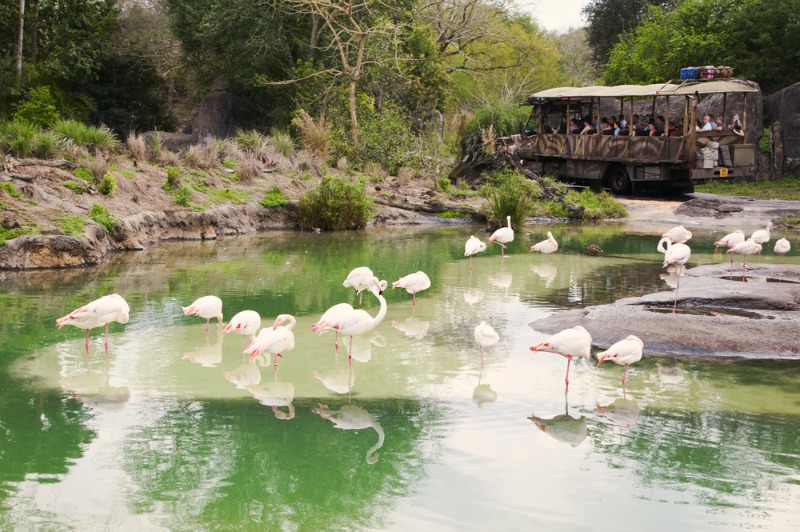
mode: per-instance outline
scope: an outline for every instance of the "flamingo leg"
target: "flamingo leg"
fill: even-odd
[[[416,292],[414,292],[413,295],[412,302],[412,306],[416,307]]]
[[[350,335],[350,346],[348,356],[348,362],[350,369],[351,371],[352,369],[352,354],[351,356],[352,351],[353,335]]]
[[[567,368],[566,372],[565,381],[566,388],[568,388],[569,382],[569,371],[572,358],[572,356],[566,355],[565,355],[568,360]]]
[[[746,255],[743,255],[743,274],[742,281],[746,282],[747,281],[746,276]]]
[[[359,292],[359,308],[362,308],[363,290],[362,292]]]
[[[470,254],[470,270],[472,270],[472,257]]]
[[[731,254],[730,260],[730,264],[729,277],[732,278],[733,266],[733,254]]]
[[[625,387],[626,377],[627,372],[628,368],[628,364],[625,364],[624,369],[622,381],[622,384],[623,388]]]
[[[681,270],[682,266],[680,265],[679,264],[678,271],[678,277],[676,285],[675,302],[674,300],[673,315],[676,311],[677,303],[679,286],[681,274]]]
[[[207,322],[205,330],[206,334],[207,336],[209,332],[209,330],[210,318],[207,318]]]
[[[335,332],[335,354],[338,355],[339,344],[338,341],[338,328]]]
[[[483,368],[484,362],[483,353],[483,349],[482,345],[479,345],[480,349],[481,371]]]
[[[89,329],[86,329],[85,340],[85,346],[87,354],[88,354],[89,348],[89,341],[88,343],[89,337]]]

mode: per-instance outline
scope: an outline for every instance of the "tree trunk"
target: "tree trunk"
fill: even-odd
[[[357,146],[358,136],[357,106],[356,97],[357,79],[351,75],[350,82],[349,108],[351,124],[351,140],[354,147]]]
[[[16,59],[17,81],[20,86],[22,82],[23,44],[24,24],[25,0],[19,0],[18,36],[17,42]]]

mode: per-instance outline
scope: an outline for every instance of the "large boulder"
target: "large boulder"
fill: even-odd
[[[773,151],[776,169],[779,175],[788,174],[800,175],[800,83],[797,83],[765,98],[765,112],[766,124],[773,130]]]
[[[225,138],[234,134],[237,129],[246,129],[247,122],[243,99],[229,91],[227,83],[222,77],[218,77],[212,84],[211,91],[204,97],[193,111],[191,131],[192,131],[192,142],[197,143],[212,137]]]

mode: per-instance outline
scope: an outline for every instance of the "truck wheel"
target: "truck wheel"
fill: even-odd
[[[632,190],[631,182],[625,167],[620,165],[618,165],[611,168],[609,172],[608,181],[609,186],[613,194],[618,195],[630,195]]]

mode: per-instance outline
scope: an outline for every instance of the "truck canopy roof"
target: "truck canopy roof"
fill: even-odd
[[[669,82],[646,85],[592,86],[580,87],[560,87],[544,90],[531,95],[528,100],[544,98],[548,99],[569,98],[611,97],[618,98],[636,98],[662,96],[680,96],[696,94],[733,93],[754,93],[760,90],[757,84],[742,80],[732,79],[703,81],[691,80],[678,84],[674,84]]]

